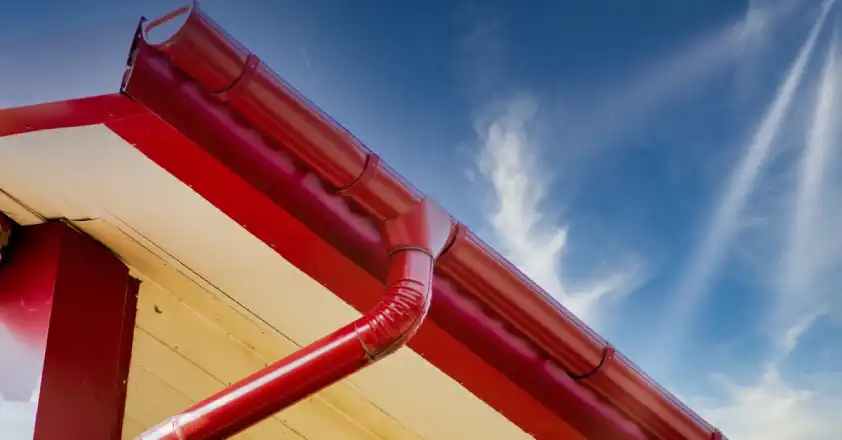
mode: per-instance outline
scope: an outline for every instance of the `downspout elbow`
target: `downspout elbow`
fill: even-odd
[[[431,300],[433,269],[437,258],[443,251],[454,229],[451,217],[433,201],[425,198],[407,213],[385,223],[384,232],[386,242],[390,249],[389,264],[385,287],[385,294],[372,311],[355,323],[358,338],[370,359],[377,360],[400,348],[414,335],[426,316]]]
[[[172,440],[226,438],[235,434],[312,394],[344,378],[399,349],[415,334],[426,317],[431,301],[433,271],[436,259],[444,250],[454,229],[452,218],[432,200],[422,199],[409,211],[384,223],[384,235],[390,250],[389,267],[385,282],[385,294],[376,306],[366,315],[338,330],[169,419],[136,438],[140,440]]]

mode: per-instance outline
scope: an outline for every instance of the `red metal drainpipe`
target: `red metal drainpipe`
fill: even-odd
[[[428,199],[416,199],[409,210],[385,222],[384,234],[390,250],[389,265],[383,298],[368,314],[344,327],[167,420],[138,437],[143,440],[162,439],[167,440],[225,438],[235,434],[392,353],[406,344],[424,321],[430,305],[432,279],[435,260],[447,244],[453,229],[451,217],[434,202]],[[354,185],[345,191],[351,194],[366,187],[361,178],[360,186]]]
[[[142,434],[139,440],[161,440],[224,438],[235,434],[312,394],[344,378],[403,347],[424,321],[430,306],[435,261],[449,242],[456,228],[453,219],[433,201],[426,199],[410,185],[385,178],[390,172],[375,155],[365,152],[361,157],[352,155],[346,159],[354,164],[349,169],[321,169],[336,176],[330,183],[339,193],[383,219],[383,235],[390,254],[385,283],[385,293],[374,309],[356,321],[241,381]],[[179,10],[163,19],[170,19],[186,10]],[[147,26],[146,31],[162,22],[156,21]],[[383,191],[385,185],[391,191]]]
[[[184,8],[146,25],[145,32],[178,15],[189,12],[189,16],[175,35],[155,47],[206,89],[214,93],[252,124],[270,135],[335,189],[349,188],[359,179],[369,179],[359,192],[350,197],[359,208],[375,219],[387,219],[406,209],[411,200],[422,196],[386,166],[369,150],[346,130],[314,106],[194,6]],[[440,270],[466,291],[484,293],[476,298],[502,316],[565,367],[569,375],[611,403],[648,431],[654,438],[673,439],[718,439],[722,435],[666,392],[575,317],[557,304],[536,285],[466,229],[449,248],[440,265]],[[362,171],[367,169],[377,170],[367,174]],[[557,319],[560,312],[565,319]]]

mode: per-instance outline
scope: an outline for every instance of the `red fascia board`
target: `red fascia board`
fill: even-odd
[[[0,109],[0,137],[41,130],[54,129],[99,124],[137,114],[148,112],[144,107],[133,101],[127,99],[119,93],[105,95],[5,109]]]

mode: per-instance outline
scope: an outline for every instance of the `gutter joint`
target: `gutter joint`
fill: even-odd
[[[605,371],[616,358],[616,349],[611,345],[609,344],[604,347],[603,354],[601,361],[592,371],[582,374],[575,374],[568,372],[568,375],[575,380],[580,380],[593,379],[604,373]]]

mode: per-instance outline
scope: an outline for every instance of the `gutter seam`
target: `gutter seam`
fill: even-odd
[[[602,358],[600,362],[592,371],[582,374],[576,374],[569,371],[567,373],[571,378],[578,381],[583,380],[597,376],[600,374],[604,373],[606,366],[610,364],[615,359],[616,349],[611,345],[609,344],[604,347]]]

